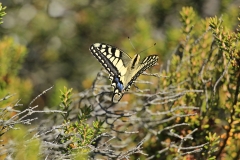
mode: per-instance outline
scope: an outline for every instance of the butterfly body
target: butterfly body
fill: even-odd
[[[121,50],[117,48],[107,44],[101,43],[95,43],[90,46],[90,50],[91,52],[98,60],[102,65],[109,73],[109,79],[111,80],[114,91],[112,99],[113,102],[116,103],[122,98],[124,92],[128,90],[142,72],[151,67],[157,63],[158,57],[157,55],[152,55],[145,58],[144,59],[141,63],[139,63],[140,59],[140,55],[138,54],[137,54],[132,58],[124,52]]]

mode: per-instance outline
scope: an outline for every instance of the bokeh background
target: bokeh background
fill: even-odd
[[[28,84],[22,84],[22,89],[30,87],[29,92],[30,96],[25,96],[26,92],[21,96],[23,103],[27,103],[34,97],[51,86],[55,86],[53,90],[47,94],[40,97],[36,102],[42,106],[57,104],[54,96],[47,96],[59,91],[58,86],[66,85],[73,88],[76,92],[82,90],[91,86],[93,80],[101,66],[90,53],[88,49],[91,44],[98,42],[104,42],[119,47],[131,56],[157,43],[156,46],[146,50],[141,55],[145,56],[151,54],[156,54],[160,56],[159,65],[164,64],[166,59],[176,50],[180,33],[181,24],[179,17],[179,12],[183,6],[192,6],[200,17],[219,16],[226,12],[230,13],[235,12],[240,4],[240,0],[182,0],[180,1],[172,0],[92,0],[1,0],[2,5],[7,7],[6,11],[7,15],[3,19],[4,23],[0,25],[0,37],[10,36],[14,38],[14,42],[27,47],[26,54],[23,65],[18,73],[21,79],[28,80]],[[127,38],[130,37],[131,43]]]

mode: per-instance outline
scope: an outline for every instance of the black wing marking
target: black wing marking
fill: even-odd
[[[109,73],[110,75],[115,76],[113,75],[118,75],[119,73],[118,69],[115,67],[110,59],[110,58],[114,59],[114,53],[107,53],[107,51],[108,49],[104,47],[103,49],[103,45],[98,43],[94,43],[96,44],[91,45],[89,49],[90,49],[91,53],[95,56],[102,65]]]
[[[146,70],[151,67],[155,65],[156,64],[158,60],[158,56],[156,55],[151,55],[145,58],[144,59],[138,67],[134,75],[128,83],[125,88],[126,88],[126,92],[129,88],[130,89],[131,86],[140,75],[141,74]]]
[[[117,87],[114,89],[114,93],[112,99],[113,102],[114,100],[116,104],[122,97],[124,92],[129,90],[131,86],[140,75],[141,74],[146,70],[151,67],[155,65],[156,64],[158,60],[158,56],[156,55],[152,55],[150,56],[149,56],[145,58],[144,59],[138,67],[134,70],[133,75],[131,78],[131,79],[127,84],[124,89],[120,93],[119,90]],[[114,98],[117,96],[118,96],[118,98]],[[125,75],[128,76],[132,76],[130,75]]]
[[[127,54],[121,50],[117,48],[107,44],[101,43],[96,43],[92,45],[89,48],[91,52],[105,68],[109,72],[110,72],[112,68],[114,71],[113,70],[114,75],[120,74],[121,75],[122,75],[121,70],[122,68],[127,67],[131,60],[131,57]]]

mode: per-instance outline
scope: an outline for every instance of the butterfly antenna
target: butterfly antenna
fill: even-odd
[[[139,54],[155,46],[156,44],[155,42],[153,45],[143,50],[138,53]]]
[[[134,49],[136,52],[136,49],[133,44],[129,36],[128,39],[129,40],[131,45]]]

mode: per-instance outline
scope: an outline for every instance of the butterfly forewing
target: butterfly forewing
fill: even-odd
[[[92,53],[109,73],[111,76],[117,75],[121,76],[125,74],[127,70],[126,69],[126,68],[131,60],[131,58],[125,53],[121,50],[117,48],[107,44],[101,43],[96,43],[90,46],[90,48],[91,53]]]

